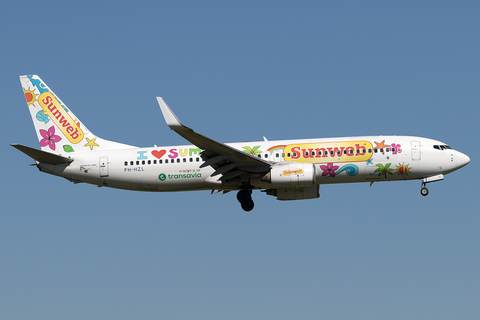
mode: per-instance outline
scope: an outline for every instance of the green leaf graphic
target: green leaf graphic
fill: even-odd
[[[63,148],[65,152],[74,152],[74,150],[72,146],[68,145],[63,145]]]

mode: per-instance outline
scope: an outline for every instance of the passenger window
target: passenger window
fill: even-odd
[[[389,148],[386,148],[386,152],[389,152]]]
[[[384,151],[382,147],[380,150],[380,152],[382,152],[383,154]]]
[[[287,153],[287,157],[291,157],[291,154],[289,153]]]
[[[177,163],[180,163],[180,158],[177,158]]]
[[[285,153],[282,153],[282,157],[285,157]]]
[[[130,161],[130,165],[134,165],[134,162],[132,161]]]
[[[162,164],[162,160],[160,158],[159,163],[160,164]]]
[[[368,153],[372,154],[370,153],[372,153],[372,149],[368,149]]]
[[[196,160],[196,162],[199,162],[199,157],[197,157]]]
[[[128,165],[128,161],[125,161],[124,164],[126,167]]]
[[[377,153],[378,151],[378,149],[374,149],[374,153]]]
[[[268,154],[264,154],[266,155],[263,157],[268,158]]]
[[[278,152],[276,155],[277,159],[279,156]]]
[[[341,155],[341,151],[339,149],[337,152],[338,157],[339,156]]]
[[[297,153],[295,152],[293,152],[293,157],[297,157]]]
[[[136,165],[140,165],[138,164],[140,163],[137,159],[136,164]]]
[[[150,165],[151,164],[151,160],[148,160],[148,164]]]
[[[330,152],[330,155],[334,155],[334,151],[332,149]]]
[[[395,152],[395,148],[390,149],[393,151],[391,152]]]
[[[186,158],[183,158],[183,162],[185,163],[186,162]]]
[[[145,165],[145,160],[142,160],[142,165]]]
[[[193,162],[193,158],[189,158],[189,162]]]

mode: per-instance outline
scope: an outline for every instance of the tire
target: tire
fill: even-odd
[[[420,190],[422,196],[427,196],[429,192],[427,188],[425,187],[421,188],[421,192]]]
[[[249,190],[240,190],[237,194],[237,199],[240,203],[244,203],[250,201],[251,201],[251,192],[250,194]]]
[[[248,212],[252,210],[254,207],[254,203],[251,199],[250,201],[244,202],[241,203],[241,206],[243,210]]]

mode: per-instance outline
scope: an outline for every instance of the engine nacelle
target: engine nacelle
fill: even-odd
[[[306,163],[288,162],[288,163],[277,165],[272,167],[270,172],[267,176],[267,181],[271,183],[272,187],[295,188],[316,185],[316,180],[315,169],[314,165],[310,163]]]
[[[293,200],[314,199],[319,198],[320,194],[319,185],[315,185],[311,186],[307,186],[298,188],[289,188],[267,189],[266,191],[267,195],[277,196],[277,200]]]

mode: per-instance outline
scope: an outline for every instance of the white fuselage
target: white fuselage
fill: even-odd
[[[270,162],[272,167],[289,162],[294,164],[303,163],[312,163],[315,169],[316,184],[386,181],[420,179],[441,174],[447,174],[467,164],[470,160],[466,155],[450,148],[441,142],[425,138],[404,136],[363,136],[356,137],[269,141],[231,143],[227,145]],[[211,166],[200,167],[204,162],[200,155],[202,150],[192,145],[145,148],[133,148],[74,154],[74,161],[67,165],[55,165],[40,163],[39,166],[42,171],[64,177],[75,182],[84,182],[102,186],[132,190],[147,191],[176,191],[199,190],[231,190],[240,189],[239,185],[219,181],[219,176],[210,176],[215,171]],[[250,184],[256,189],[265,189],[272,188],[271,184],[252,174]]]

